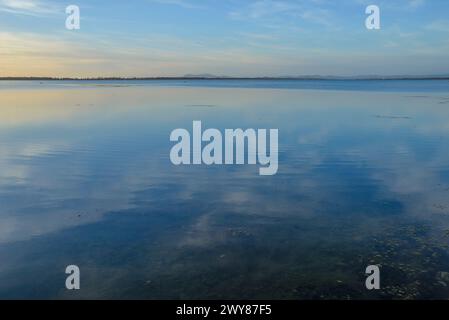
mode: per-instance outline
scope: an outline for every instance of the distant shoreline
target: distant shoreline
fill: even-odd
[[[419,77],[420,76],[412,77],[403,76],[381,77],[324,77],[326,76],[321,77],[317,76],[318,77],[106,77],[84,78],[78,78],[64,77],[60,78],[54,77],[0,77],[0,81],[147,81],[170,80],[184,81],[193,80],[256,80],[260,81],[267,80],[308,80],[325,81],[323,80],[347,81],[351,80],[356,81],[403,80],[449,80],[449,76],[444,76],[440,77],[436,76],[429,77],[425,76]]]

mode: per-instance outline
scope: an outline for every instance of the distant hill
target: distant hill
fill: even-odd
[[[207,73],[205,74],[187,74],[182,77],[185,78],[207,78],[211,79],[218,78],[228,78],[230,77],[223,76],[219,76],[211,74],[207,74]]]

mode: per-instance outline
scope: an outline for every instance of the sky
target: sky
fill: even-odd
[[[87,0],[0,0],[0,76],[33,76],[72,77],[121,76],[125,77],[180,76],[188,74],[210,74],[225,76],[372,75],[449,75],[449,1],[445,0],[193,0],[129,0],[125,1]],[[81,17],[81,29],[68,31],[65,26],[67,15],[65,10],[68,5],[79,5]],[[376,5],[380,7],[381,30],[368,30],[365,26],[367,5]]]

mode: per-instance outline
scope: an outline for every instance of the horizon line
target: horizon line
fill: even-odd
[[[21,80],[60,81],[64,80],[83,81],[96,80],[94,81],[121,80],[125,81],[140,80],[449,80],[449,75],[393,75],[389,76],[373,75],[345,76],[327,76],[315,75],[293,76],[240,76],[238,77],[232,76],[198,75],[187,75],[183,76],[169,76],[137,77],[134,76],[130,77],[112,76],[106,77],[101,76],[95,77],[64,77],[34,76],[12,76],[0,77],[2,81],[8,80],[17,81]]]

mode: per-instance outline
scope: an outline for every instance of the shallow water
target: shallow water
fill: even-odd
[[[449,298],[449,81],[442,81],[324,82],[300,83],[229,81],[190,81],[184,82],[157,81],[129,82],[0,82],[0,298],[165,298],[380,299]],[[201,120],[205,128],[279,128],[279,170],[276,176],[258,176],[258,166],[173,166],[169,160],[170,132],[176,128],[191,128],[193,120]],[[365,290],[365,267],[371,264],[381,265],[381,291]],[[65,266],[76,264],[81,268],[81,291],[65,290]]]

